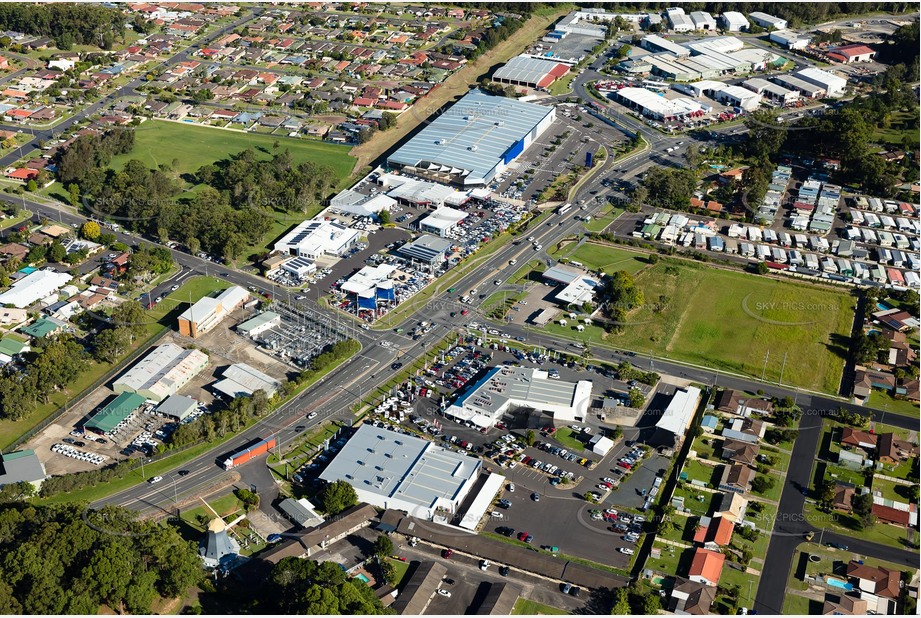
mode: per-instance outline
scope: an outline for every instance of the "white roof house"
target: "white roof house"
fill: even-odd
[[[360,235],[360,231],[335,222],[322,220],[306,220],[296,226],[274,245],[274,251],[315,259],[323,255],[340,256],[356,242]]]
[[[728,11],[720,14],[720,20],[722,28],[730,32],[738,32],[748,28],[750,24],[742,13],[734,11]]]
[[[19,309],[23,309],[40,300],[47,298],[64,286],[73,278],[69,273],[61,273],[51,270],[38,270],[14,282],[10,289],[0,295],[0,305],[11,305]]]

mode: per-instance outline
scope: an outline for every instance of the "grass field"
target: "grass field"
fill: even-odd
[[[867,407],[917,418],[921,417],[921,410],[918,405],[904,400],[895,399],[888,393],[876,390],[873,390],[866,405]]]
[[[519,598],[516,602],[512,611],[512,615],[567,615],[570,613],[561,609],[523,598]]]
[[[645,254],[615,247],[587,242],[574,249],[575,243],[564,245],[561,250],[552,252],[558,259],[566,258],[570,261],[580,261],[588,270],[603,271],[610,273],[623,270],[631,274],[635,274],[649,265],[646,259]]]
[[[917,144],[921,138],[921,134],[917,126],[912,129],[903,128],[904,123],[914,120],[917,124],[917,120],[911,112],[905,111],[897,111],[891,114],[890,124],[890,128],[874,130],[870,139],[877,143],[899,147],[903,146],[906,137],[910,143]]]
[[[268,159],[276,152],[282,152],[287,148],[295,162],[312,161],[331,166],[340,181],[350,175],[355,162],[354,157],[350,156],[346,147],[310,140],[303,140],[202,127],[168,121],[148,120],[135,128],[135,146],[131,152],[112,159],[111,168],[120,169],[129,159],[138,159],[150,167],[171,163],[175,159],[179,160],[176,171],[183,173],[194,173],[202,166],[226,158],[247,148],[253,148],[259,158]],[[280,144],[278,150],[273,149],[276,141]]]
[[[837,392],[842,373],[854,308],[854,299],[844,293],[676,260],[663,260],[637,275],[637,284],[644,294],[644,304],[629,314],[623,334],[608,334],[599,326],[588,326],[578,336],[571,326],[548,325],[547,330],[565,336],[653,355],[752,376],[776,382],[782,377],[784,383],[831,393]],[[623,260],[624,250],[597,245],[584,258],[594,258],[594,263]],[[607,258],[601,249],[608,249]]]
[[[602,232],[625,211],[624,209],[615,207],[609,204],[601,209],[597,217],[585,225],[586,231],[599,233]]]

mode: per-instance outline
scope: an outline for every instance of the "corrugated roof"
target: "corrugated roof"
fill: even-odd
[[[85,424],[85,427],[103,433],[107,433],[116,427],[119,423],[127,418],[145,402],[145,397],[131,392],[124,392],[117,397],[98,412]]]

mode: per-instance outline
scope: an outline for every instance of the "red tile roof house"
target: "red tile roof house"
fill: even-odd
[[[849,427],[844,427],[842,431],[841,437],[839,441],[842,446],[851,447],[856,447],[866,449],[875,449],[877,445],[878,436],[870,433]]]
[[[6,177],[14,180],[18,180],[24,182],[37,178],[39,174],[39,170],[27,168],[19,168],[6,172]]]
[[[892,465],[897,465],[914,455],[918,455],[918,447],[907,441],[900,439],[893,433],[887,433],[879,434],[877,442],[878,454],[878,458],[881,463]]]
[[[866,592],[896,600],[900,595],[901,572],[883,567],[872,567],[853,560],[847,565],[847,576],[857,581],[857,587]]]
[[[699,543],[710,549],[716,550],[719,547],[729,545],[733,534],[734,528],[733,522],[728,519],[721,517],[715,517],[711,518],[701,518],[700,527],[696,529],[693,539],[694,543]]]
[[[705,549],[697,548],[695,552],[689,571],[688,578],[692,581],[711,586],[717,586],[720,578],[725,560],[725,556],[721,553]]]
[[[911,511],[898,509],[880,504],[874,504],[871,509],[871,512],[879,521],[904,527],[908,527],[911,523]]]
[[[832,501],[832,507],[843,512],[850,513],[852,509],[852,498],[855,494],[856,488],[849,483],[836,482],[835,487],[835,495]]]

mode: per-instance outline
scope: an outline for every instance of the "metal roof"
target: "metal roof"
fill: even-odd
[[[175,344],[170,343],[157,346],[136,364],[113,382],[113,389],[117,392],[136,392],[158,402],[174,393],[208,365],[208,356],[198,349],[185,349]]]
[[[543,278],[560,283],[569,284],[578,279],[582,275],[577,271],[561,265],[556,265],[547,270],[543,274]]]
[[[362,424],[319,477],[329,482],[343,480],[361,490],[387,498],[392,498],[428,508],[439,498],[453,500],[472,477],[479,473],[480,460],[439,447],[426,440],[366,424]]]
[[[0,455],[0,486],[21,482],[34,482],[43,480],[47,475],[43,465],[33,450],[25,450]]]
[[[655,426],[677,435],[683,435],[696,410],[701,394],[700,388],[692,387],[685,389],[676,389],[671,401],[664,411]]]
[[[245,363],[238,363],[228,367],[224,372],[224,378],[213,385],[215,389],[234,398],[242,395],[249,396],[257,390],[263,390],[270,398],[280,386],[280,382],[264,373]]]
[[[266,311],[259,314],[237,326],[238,331],[246,333],[255,328],[257,328],[280,317],[279,314],[271,311]]]
[[[430,235],[424,235],[411,242],[406,244],[399,248],[398,252],[405,255],[428,262],[436,261],[439,257],[443,258],[444,254],[452,245],[451,241],[446,239]]]
[[[551,59],[545,59],[526,56],[516,56],[503,66],[496,70],[492,77],[496,81],[512,81],[545,87],[558,77],[565,74],[570,68],[564,64],[559,63]]]
[[[423,167],[432,164],[446,168],[448,173],[457,168],[458,173],[452,175],[462,177],[468,184],[488,182],[511,148],[530,134],[541,122],[554,113],[554,108],[527,103],[504,97],[491,96],[474,89],[443,113],[435,116],[425,128],[388,158],[389,165]]]
[[[145,397],[131,392],[124,392],[104,407],[91,418],[85,425],[86,428],[92,429],[103,433],[107,433],[116,427],[119,423],[127,418],[145,402]]]
[[[180,395],[172,395],[163,401],[157,408],[157,412],[169,416],[182,420],[194,412],[199,403],[196,400],[186,396]]]

